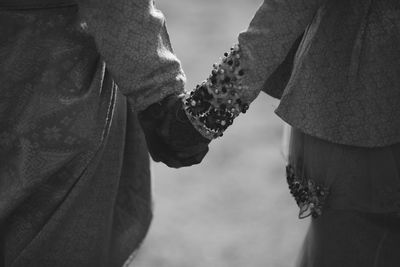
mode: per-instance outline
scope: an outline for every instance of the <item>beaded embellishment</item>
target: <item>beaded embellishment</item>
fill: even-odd
[[[245,73],[241,67],[240,56],[240,47],[237,45],[231,49],[230,53],[225,53],[220,64],[214,64],[212,72],[208,79],[196,86],[196,89],[189,93],[186,93],[183,99],[186,114],[194,126],[202,135],[210,140],[222,136],[224,131],[232,124],[234,119],[241,113],[245,113],[249,107],[248,103],[243,103],[241,97],[241,92],[247,88],[242,85],[242,79]]]
[[[309,179],[301,178],[295,175],[294,168],[289,165],[286,168],[287,180],[289,187],[291,193],[295,199],[300,209],[299,216],[300,219],[305,218],[309,216],[316,218],[322,214],[322,209],[325,201],[329,193],[328,188],[316,184],[313,180]]]

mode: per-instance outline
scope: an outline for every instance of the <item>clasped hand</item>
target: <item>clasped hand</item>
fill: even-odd
[[[186,115],[180,98],[175,95],[171,95],[163,99],[160,103],[153,104],[145,110],[139,113],[139,120],[144,131],[148,148],[151,156],[155,162],[164,162],[167,166],[175,168],[194,165],[200,163],[208,151],[208,145],[210,141],[202,136],[192,125]]]

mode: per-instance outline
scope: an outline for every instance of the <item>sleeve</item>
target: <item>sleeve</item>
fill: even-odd
[[[238,38],[238,44],[233,47],[230,52],[225,53],[221,61],[213,65],[211,75],[191,92],[186,93],[184,100],[184,105],[187,116],[197,130],[205,137],[209,139],[220,137],[238,115],[246,112],[250,104],[262,90],[274,97],[280,98],[284,88],[291,75],[294,56],[296,52],[303,33],[312,20],[321,5],[325,0],[265,0],[256,13],[247,30],[241,33]]]
[[[139,111],[144,109],[151,104],[159,101],[169,94],[178,94],[184,91],[185,76],[179,62],[172,49],[167,31],[163,14],[156,9],[152,0],[77,0],[81,19],[81,23],[94,38],[99,52],[122,93],[126,95],[133,108]]]
[[[295,56],[304,34],[301,34],[295,42],[291,48],[283,61],[275,70],[272,74],[268,76],[265,82],[262,87],[262,91],[263,91],[273,97],[279,99],[281,98],[285,88],[288,83],[292,73],[293,69],[293,65]]]
[[[243,85],[246,85],[247,90],[243,92],[245,101],[249,103],[255,99],[261,90],[275,97],[279,97],[279,93],[272,85],[277,82],[277,75],[280,73],[287,76],[291,71],[291,64],[295,53],[297,49],[296,42],[311,22],[315,14],[321,5],[325,0],[265,0],[253,18],[247,30],[241,33],[238,38],[239,44],[241,51],[241,64],[246,73],[243,77]],[[270,81],[266,81],[273,74]],[[279,86],[282,86],[282,80]]]

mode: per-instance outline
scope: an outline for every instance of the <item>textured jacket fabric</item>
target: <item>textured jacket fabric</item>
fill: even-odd
[[[179,61],[173,52],[170,42],[163,14],[155,8],[153,0],[77,0],[82,25],[90,35],[94,37],[98,51],[104,60],[115,81],[123,94],[127,96],[132,106],[137,110],[141,110],[153,103],[161,100],[167,95],[174,93],[183,93],[185,77]]]
[[[178,93],[183,90],[184,77],[179,62],[172,53],[162,14],[156,10],[151,1],[136,0],[82,1],[71,3],[64,1],[8,1],[0,0],[0,230],[0,266],[80,267],[97,266],[122,266],[132,252],[137,249],[146,234],[152,217],[151,206],[149,159],[144,138],[134,112],[162,99],[165,94]]]
[[[261,89],[281,100],[276,112],[285,121],[307,134],[336,143],[367,147],[385,146],[400,142],[399,103],[400,97],[400,2],[396,0],[265,0],[246,31],[239,35],[239,42],[243,50],[243,64],[247,70],[246,83],[249,87],[246,97],[249,101],[254,99]],[[264,85],[268,77],[275,72],[289,52],[295,41],[304,31],[304,35],[293,60],[292,71],[290,77],[281,81],[281,90],[272,84]]]

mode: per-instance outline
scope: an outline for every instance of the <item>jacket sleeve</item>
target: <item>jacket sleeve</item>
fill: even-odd
[[[185,77],[179,61],[173,52],[167,31],[163,14],[156,9],[152,0],[78,0],[79,11],[81,18],[81,25],[94,37],[98,50],[122,93],[127,96],[130,103],[137,110],[142,110],[151,104],[159,101],[170,94],[183,92],[184,88]]]
[[[325,0],[265,0],[253,18],[247,30],[241,33],[238,38],[241,51],[241,64],[246,73],[243,79],[243,83],[248,88],[243,94],[244,101],[249,103],[255,99],[261,90],[279,99],[290,76],[294,55],[296,51],[301,37],[307,26],[311,23],[314,16],[321,5]]]
[[[285,88],[288,83],[292,73],[295,56],[301,42],[302,38],[304,34],[301,34],[292,46],[288,53],[283,61],[267,79],[265,83],[264,83],[262,87],[262,91],[277,99],[281,99],[283,93]]]

